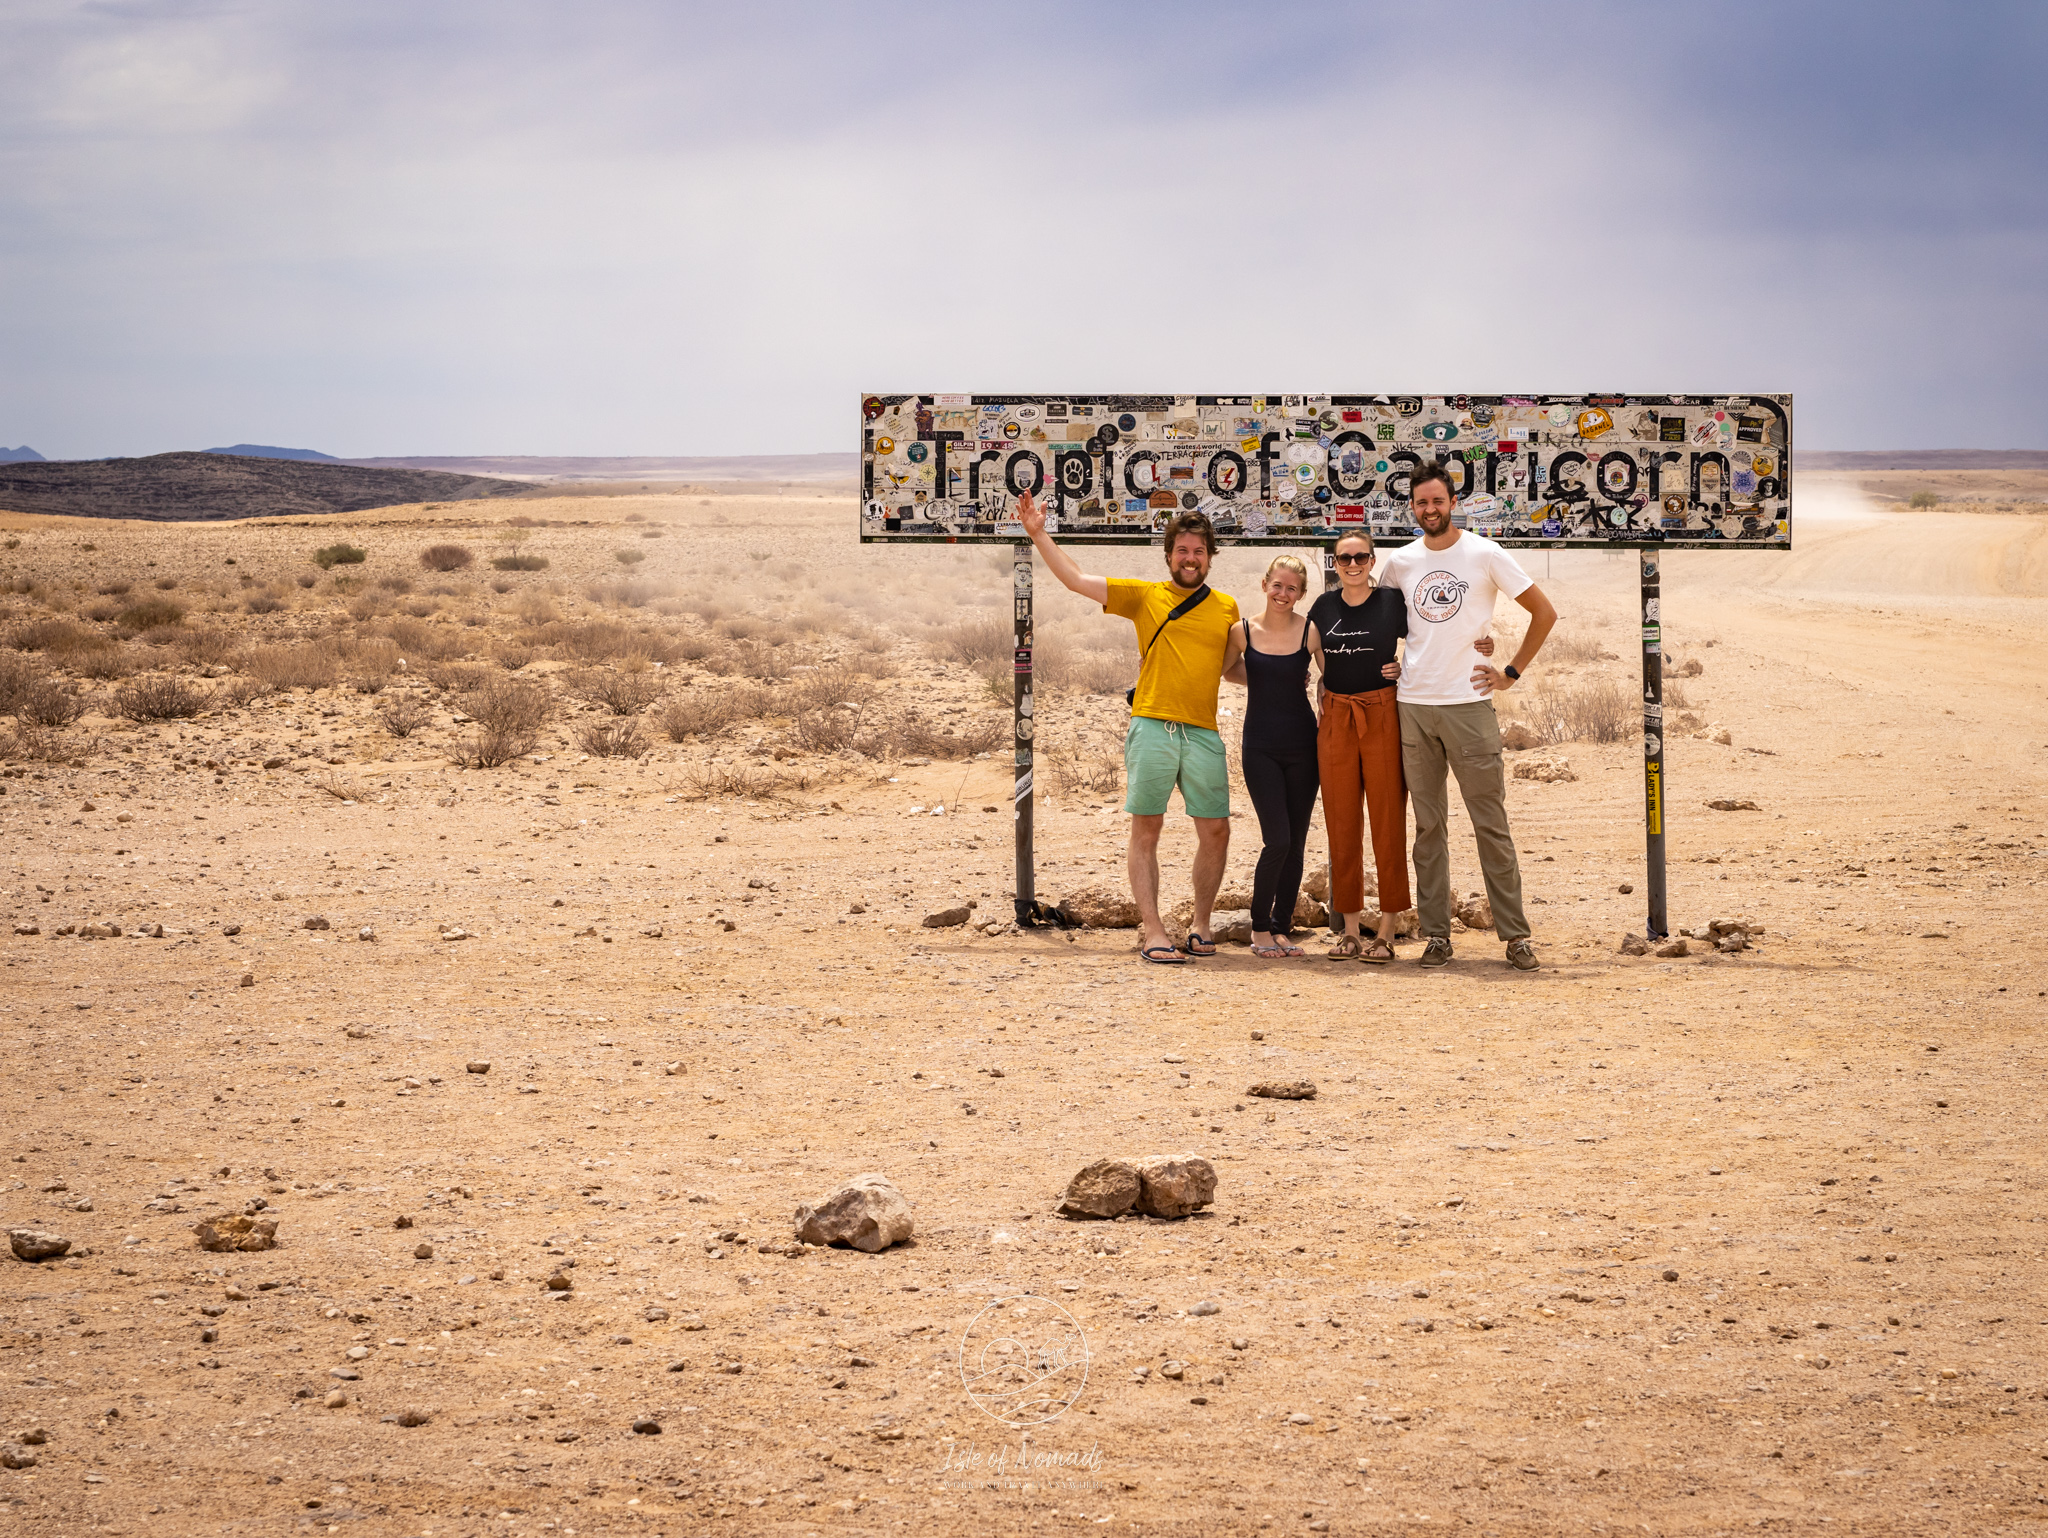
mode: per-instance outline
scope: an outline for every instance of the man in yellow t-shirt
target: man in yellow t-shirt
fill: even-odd
[[[1133,622],[1142,657],[1126,744],[1127,812],[1132,816],[1127,859],[1130,884],[1141,918],[1143,959],[1163,964],[1182,964],[1190,956],[1215,954],[1210,915],[1225,867],[1229,840],[1228,772],[1225,751],[1216,725],[1219,684],[1242,642],[1233,636],[1239,608],[1229,595],[1210,591],[1174,618],[1168,617],[1204,589],[1216,546],[1213,526],[1200,512],[1180,513],[1167,524],[1163,541],[1169,581],[1142,581],[1085,574],[1046,532],[1044,511],[1028,493],[1019,498],[1019,519],[1051,571],[1068,589]],[[1193,877],[1194,913],[1183,951],[1169,939],[1160,916],[1157,849],[1172,791],[1177,784],[1198,837]]]

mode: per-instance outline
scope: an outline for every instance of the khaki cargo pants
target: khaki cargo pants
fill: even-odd
[[[1415,819],[1414,868],[1418,892],[1418,916],[1422,935],[1449,937],[1452,911],[1447,835],[1447,768],[1456,774],[1463,802],[1473,825],[1483,877],[1499,938],[1508,943],[1531,934],[1525,915],[1518,860],[1507,817],[1501,743],[1496,713],[1489,699],[1440,707],[1403,702],[1399,705],[1403,769]]]

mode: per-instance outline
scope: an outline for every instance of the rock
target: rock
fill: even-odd
[[[681,1060],[677,1060],[664,1065],[663,1071],[665,1076],[680,1076],[683,1071],[683,1064]]]
[[[1662,1279],[1667,1282],[1675,1282],[1679,1280],[1679,1273],[1674,1269],[1667,1269],[1662,1272]]]
[[[1167,1379],[1180,1380],[1184,1378],[1186,1370],[1185,1364],[1177,1360],[1169,1360],[1161,1365],[1159,1369],[1160,1376]]]
[[[1059,912],[1070,922],[1093,928],[1127,929],[1140,927],[1140,916],[1136,903],[1126,891],[1105,886],[1092,886],[1066,896],[1058,905]]]
[[[323,1401],[324,1406],[331,1409],[345,1408],[349,1401],[346,1392],[338,1388],[329,1392],[325,1397]]]
[[[1137,1209],[1151,1216],[1166,1218],[1184,1217],[1212,1203],[1216,1186],[1216,1173],[1209,1161],[1197,1155],[1186,1153],[1150,1157],[1139,1162],[1140,1191]]]
[[[1676,958],[1690,955],[1690,945],[1685,937],[1679,936],[1667,940],[1656,948],[1654,954],[1661,958]]]
[[[466,1072],[473,1074],[488,1074],[492,1065],[489,1060],[470,1060],[465,1065]]]
[[[1331,880],[1329,864],[1325,862],[1308,872],[1304,878],[1302,888],[1303,894],[1327,905],[1331,899]]]
[[[1717,798],[1704,803],[1711,809],[1724,812],[1743,811],[1761,811],[1759,806],[1754,800],[1726,798]]]
[[[331,923],[325,916],[315,915],[303,919],[302,928],[311,931],[327,931],[331,929]]]
[[[815,1245],[847,1245],[873,1254],[912,1236],[913,1224],[911,1203],[887,1177],[876,1172],[859,1175],[815,1203],[800,1204],[794,1216],[797,1239]]]
[[[1419,910],[1411,908],[1385,917],[1384,928],[1388,939],[1414,938],[1419,936]],[[1369,887],[1367,893],[1368,907],[1372,906],[1374,896]]]
[[[70,1249],[71,1241],[55,1233],[24,1228],[16,1228],[9,1231],[10,1247],[15,1257],[21,1261],[32,1262],[64,1256]]]
[[[252,972],[245,972],[240,978],[238,986],[247,988],[255,986],[255,979]]]
[[[1196,1303],[1187,1312],[1192,1316],[1203,1317],[1212,1316],[1220,1312],[1220,1305],[1210,1300],[1204,1300]]]
[[[363,926],[358,929],[357,937],[360,942],[374,942],[377,938],[374,929],[369,926]]]
[[[1715,942],[1717,951],[1731,954],[1740,952],[1749,948],[1748,936],[1743,932],[1738,931],[1721,935]]]
[[[1650,946],[1648,940],[1641,936],[1632,933],[1625,936],[1619,946],[1620,953],[1631,956],[1642,956],[1649,954]]]
[[[408,1408],[398,1413],[396,1420],[399,1425],[406,1427],[417,1427],[428,1423],[431,1418],[431,1412],[416,1408]]]
[[[1568,759],[1545,757],[1518,761],[1513,767],[1513,776],[1518,779],[1550,783],[1559,782],[1575,782],[1578,778]]]
[[[262,767],[267,770],[272,770],[282,768],[286,765],[287,760],[282,757],[274,756],[263,760]]]
[[[193,1228],[201,1248],[213,1252],[250,1252],[270,1250],[276,1247],[277,1220],[236,1215],[203,1220]]]
[[[1250,914],[1248,909],[1225,911],[1219,910],[1212,913],[1212,924],[1211,931],[1207,938],[1218,943],[1249,943],[1251,936]]]
[[[17,1444],[8,1444],[0,1447],[0,1467],[14,1470],[36,1468],[39,1463],[39,1456],[28,1448]]]
[[[644,937],[660,940],[664,937],[664,930],[659,925],[643,928],[639,933]]]
[[[1317,1088],[1313,1082],[1304,1080],[1289,1082],[1272,1081],[1259,1083],[1250,1087],[1247,1093],[1255,1097],[1293,1100],[1307,1100],[1316,1098]]]
[[[1726,729],[1722,729],[1713,733],[1711,740],[1720,745],[1732,746],[1732,733]]]
[[[1517,721],[1509,721],[1500,730],[1501,747],[1507,751],[1524,751],[1542,746],[1541,738],[1527,726]],[[1515,772],[1516,777],[1523,777],[1522,766],[1517,765]]]
[[[1760,928],[1753,919],[1742,917],[1719,917],[1710,920],[1705,928],[1716,938],[1734,934],[1748,935],[1760,932]]]
[[[400,1230],[408,1229],[414,1226],[414,1219],[409,1215],[400,1215],[394,1218],[393,1227]]]
[[[651,1417],[642,1417],[634,1420],[631,1428],[634,1433],[640,1435],[661,1435],[663,1429],[659,1422]]]
[[[1619,884],[1617,890],[1620,895],[1630,895],[1634,892],[1632,883],[1625,882]]]
[[[926,915],[922,921],[922,927],[933,928],[957,927],[966,924],[972,912],[967,906],[955,906],[936,911]]]
[[[1689,677],[1696,677],[1701,675],[1703,671],[1703,665],[1696,659],[1689,659],[1676,667],[1675,672],[1676,676]]]
[[[1058,1215],[1071,1218],[1112,1219],[1128,1211],[1137,1203],[1140,1192],[1140,1177],[1136,1166],[1122,1160],[1106,1159],[1090,1163],[1073,1176],[1056,1209]]]
[[[1456,910],[1455,917],[1469,929],[1480,930],[1492,930],[1494,923],[1490,901],[1484,894],[1476,893],[1470,895],[1465,903]]]
[[[1305,891],[1298,895],[1291,922],[1295,929],[1313,929],[1328,923],[1329,911],[1324,901],[1315,898]]]
[[[432,1244],[423,1242],[415,1247],[414,1254],[414,1259],[425,1260],[433,1258],[434,1250]]]
[[[516,1092],[519,1094],[537,1094],[541,1092],[536,1084],[525,1084],[519,1085]]]
[[[547,1290],[554,1292],[566,1292],[573,1289],[573,1281],[564,1271],[557,1271],[548,1277],[544,1285]]]
[[[669,1311],[665,1308],[658,1305],[651,1305],[643,1311],[643,1319],[650,1323],[663,1322],[669,1319]]]
[[[440,938],[444,941],[451,942],[464,940],[471,937],[469,932],[458,926],[454,926],[441,931]]]
[[[19,936],[31,936],[40,935],[41,931],[38,925],[26,923],[17,923],[14,927],[14,933]]]

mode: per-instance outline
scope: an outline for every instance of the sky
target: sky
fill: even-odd
[[[256,442],[351,455],[802,453],[854,449],[862,391],[1213,392],[1794,391],[1796,443],[1809,449],[2048,448],[2048,90],[2048,8],[2036,3],[1350,3],[797,4],[526,0],[3,0],[10,69],[0,111],[0,441],[75,459]]]

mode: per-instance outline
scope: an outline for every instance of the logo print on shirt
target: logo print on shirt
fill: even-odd
[[[1469,584],[1451,573],[1439,570],[1425,575],[1415,586],[1412,601],[1416,612],[1432,623],[1444,622],[1459,614]]]

